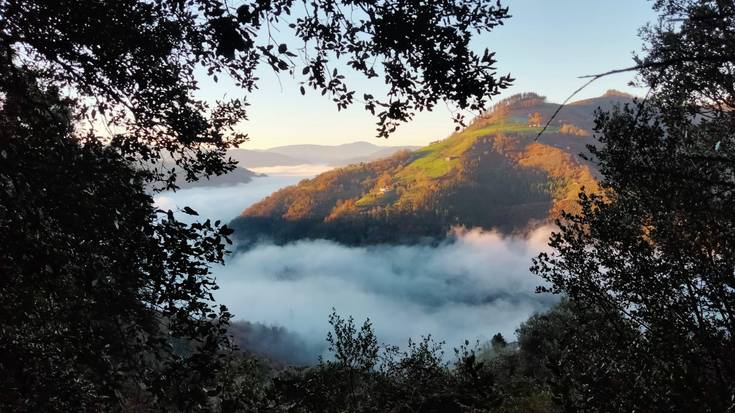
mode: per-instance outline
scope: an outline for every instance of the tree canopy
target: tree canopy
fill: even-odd
[[[732,131],[735,123],[732,64],[735,53],[735,8],[731,2],[662,0],[655,3],[662,16],[660,22],[643,30],[648,44],[646,54],[637,60],[642,82],[651,89],[647,97],[632,105],[598,115],[596,133],[602,145],[591,150],[602,171],[602,194],[580,196],[581,214],[566,214],[551,242],[554,254],[541,254],[534,269],[552,284],[551,291],[564,293],[581,308],[594,308],[600,315],[599,329],[614,321],[616,328],[607,328],[605,335],[586,334],[577,345],[582,382],[590,396],[573,403],[574,408],[590,411],[695,411],[718,412],[732,410],[735,378],[733,329],[735,232],[733,163],[735,159]],[[611,390],[619,392],[613,400],[609,395]]]

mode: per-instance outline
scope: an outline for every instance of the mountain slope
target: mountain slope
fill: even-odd
[[[271,153],[266,151],[262,151],[242,149],[231,149],[227,151],[227,155],[234,160],[238,162],[238,166],[246,168],[253,168],[275,166],[290,166],[310,163],[301,159],[297,159],[278,153]]]
[[[327,238],[350,244],[414,242],[424,237],[443,237],[452,226],[493,228],[506,232],[519,231],[558,216],[561,210],[573,210],[576,206],[576,198],[581,188],[596,189],[595,173],[576,154],[585,151],[585,145],[594,142],[591,133],[594,109],[631,98],[617,95],[597,98],[573,104],[563,110],[539,141],[534,140],[542,126],[557,107],[536,94],[520,94],[500,102],[487,114],[478,118],[466,129],[418,150],[401,152],[386,159],[336,169],[277,192],[247,209],[232,223],[238,238],[246,243],[262,238],[285,242],[301,238]]]
[[[404,151],[413,151],[417,150],[421,148],[420,146],[398,146],[394,147],[377,147],[380,149],[376,152],[371,153],[368,155],[360,156],[347,159],[341,161],[341,164],[333,164],[339,166],[362,163],[363,162],[368,162],[382,159],[387,158],[399,152]]]

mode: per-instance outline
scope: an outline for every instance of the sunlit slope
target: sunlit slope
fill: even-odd
[[[303,238],[324,238],[352,244],[414,242],[425,237],[442,238],[452,226],[479,227],[509,232],[524,230],[557,217],[562,210],[575,210],[577,193],[583,188],[594,191],[597,187],[592,169],[577,157],[593,139],[590,132],[595,108],[609,104],[612,98],[604,96],[573,107],[569,114],[561,113],[539,140],[535,139],[542,126],[557,106],[534,94],[525,94],[511,97],[461,131],[413,152],[402,152],[386,159],[339,168],[279,191],[247,209],[232,223],[240,240],[245,242],[265,238],[278,242],[286,242]]]

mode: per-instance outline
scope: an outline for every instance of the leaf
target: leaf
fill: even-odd
[[[189,215],[199,216],[198,212],[187,206],[183,208],[183,212]]]

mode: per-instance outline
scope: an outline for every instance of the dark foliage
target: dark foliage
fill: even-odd
[[[643,78],[652,89],[646,100],[598,116],[596,130],[603,145],[593,151],[603,177],[604,196],[580,196],[581,213],[564,215],[559,232],[550,239],[555,254],[539,256],[534,269],[553,284],[553,291],[563,292],[581,306],[596,308],[600,316],[595,329],[575,335],[576,363],[581,374],[576,377],[587,395],[570,405],[584,411],[684,411],[720,412],[733,410],[735,393],[735,343],[733,336],[735,230],[733,165],[735,161],[735,143],[731,134],[735,123],[732,65],[735,52],[735,8],[730,1],[657,1],[662,14],[660,25],[644,31],[649,44],[646,57],[639,59]]]
[[[81,117],[126,127],[124,133],[116,134],[112,143],[123,155],[157,160],[161,149],[171,154],[192,179],[197,173],[219,174],[233,166],[221,160],[225,148],[239,144],[245,137],[234,127],[245,118],[246,102],[240,98],[218,102],[213,108],[192,94],[198,88],[195,73],[197,66],[207,69],[209,76],[228,75],[248,93],[258,85],[254,70],[262,62],[277,72],[301,77],[303,85],[329,95],[340,109],[354,103],[356,91],[348,89],[346,76],[338,72],[337,67],[349,66],[351,74],[373,77],[382,76],[389,89],[384,99],[363,94],[364,106],[379,118],[379,135],[386,136],[400,123],[411,118],[416,111],[430,110],[441,99],[451,102],[461,109],[484,110],[489,98],[511,83],[508,76],[496,77],[492,52],[476,55],[467,45],[473,34],[490,30],[508,18],[507,9],[489,2],[465,1],[422,2],[413,0],[359,1],[340,2],[331,0],[312,2],[290,0],[242,2],[238,5],[218,0],[97,1],[93,0],[34,1],[3,0],[0,4],[2,19],[2,45],[24,63],[42,69],[44,78],[60,86],[70,86],[84,98]],[[279,42],[273,37],[277,29],[290,35]],[[296,40],[302,46],[292,51],[285,42]]]
[[[394,347],[378,345],[369,320],[358,329],[352,319],[343,319],[333,313],[329,320],[334,330],[327,338],[333,356],[313,367],[285,371],[274,378],[264,397],[261,407],[262,411],[277,412],[451,412],[554,412],[555,406],[548,395],[532,376],[521,376],[520,370],[507,367],[518,365],[519,353],[509,352],[493,360],[481,360],[475,351],[465,346],[455,351],[455,361],[449,364],[440,344],[428,337],[416,342],[410,342],[405,350]]]
[[[466,342],[449,357],[444,352],[442,344],[426,337],[417,342],[410,341],[405,349],[378,344],[369,320],[358,327],[351,318],[345,319],[333,314],[329,317],[332,330],[328,336],[329,356],[313,366],[276,369],[244,358],[230,370],[240,384],[229,388],[226,399],[229,406],[247,411],[272,412],[435,412],[551,413],[575,410],[575,406],[592,396],[590,383],[609,386],[606,396],[610,406],[618,406],[617,397],[641,394],[640,388],[628,386],[625,374],[606,375],[592,375],[589,366],[602,360],[596,354],[576,352],[585,350],[590,344],[602,344],[606,331],[599,329],[599,318],[605,313],[596,308],[585,308],[565,300],[545,313],[534,315],[517,330],[518,342],[509,343],[498,333],[483,348]],[[625,358],[627,349],[622,346],[607,346],[607,354]],[[625,321],[621,319],[606,325],[611,328],[619,328]]]
[[[188,225],[175,221],[172,212],[156,211],[144,189],[144,177],[108,146],[90,137],[83,143],[71,136],[72,126],[68,103],[61,99],[53,87],[41,88],[32,73],[6,66],[6,75],[0,82],[4,99],[0,115],[0,179],[0,243],[3,247],[0,262],[1,325],[0,330],[0,366],[4,373],[0,381],[0,408],[14,411],[95,410],[128,403],[159,404],[185,409],[206,404],[208,387],[214,388],[220,350],[226,345],[222,332],[230,314],[208,304],[214,284],[209,277],[208,262],[222,262],[224,251],[223,243],[232,230],[207,223]]]

